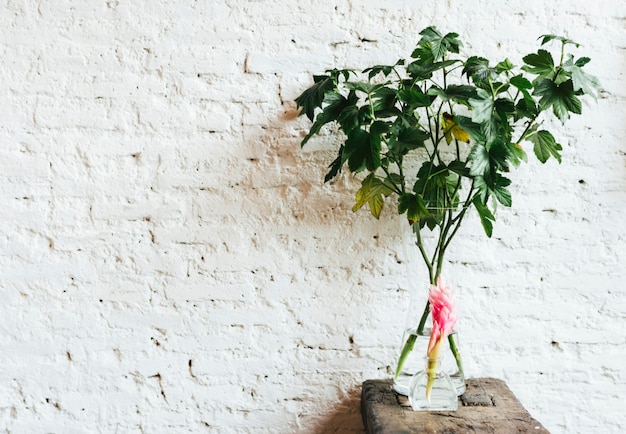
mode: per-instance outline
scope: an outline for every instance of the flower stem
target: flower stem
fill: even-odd
[[[461,356],[460,352],[458,348],[453,334],[448,335],[448,339],[450,347],[452,353],[455,358],[457,366],[460,372],[463,372],[463,368]]]
[[[415,232],[416,234],[416,244],[418,247],[429,272],[430,284],[434,284],[435,281],[433,273],[433,265],[429,259],[425,249],[423,243],[419,226],[418,225]]]
[[[418,335],[423,334],[423,332],[428,315],[430,312],[430,306],[429,301],[427,301],[419,323],[416,331]]]
[[[429,356],[426,370],[427,376],[426,395],[426,399],[430,404],[430,397],[431,393],[437,373],[439,365],[439,359],[435,358],[430,358]]]
[[[395,372],[394,379],[398,377],[402,371],[402,369],[409,355],[413,350],[417,337],[417,333],[410,333],[402,349]]]

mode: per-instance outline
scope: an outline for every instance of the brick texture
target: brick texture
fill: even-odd
[[[310,75],[337,66],[360,68],[407,55],[418,39],[417,32],[431,23],[462,35],[466,52],[494,58],[509,56],[514,63],[536,46],[536,38],[543,33],[560,33],[584,44],[580,51],[593,59],[588,68],[605,86],[597,101],[586,100],[582,114],[564,127],[555,125],[564,146],[563,165],[529,163],[513,174],[513,209],[500,209],[492,241],[485,238],[474,215],[459,234],[445,268],[462,304],[460,331],[468,376],[502,378],[535,418],[553,433],[618,433],[626,431],[622,400],[626,387],[626,225],[625,78],[626,12],[618,0],[554,2],[514,1],[496,5],[484,0],[415,2],[245,0],[179,1],[59,0],[51,1],[4,1],[0,7],[0,297],[0,433],[361,433],[360,384],[367,378],[389,378],[399,344],[407,303],[406,272],[398,221],[389,207],[378,222],[366,212],[350,212],[357,181],[346,175],[330,186],[321,183],[336,140],[329,131],[301,151],[299,145],[308,123],[295,115],[294,98],[311,83]]]

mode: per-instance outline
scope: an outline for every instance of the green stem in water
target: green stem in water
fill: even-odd
[[[451,333],[448,337],[448,339],[450,347],[452,353],[455,358],[457,366],[460,372],[464,372],[463,369],[461,356],[454,337]]]
[[[400,355],[395,373],[394,379],[398,377],[402,371],[405,362],[409,355],[413,350],[417,338],[417,334],[413,333],[410,333],[403,347]]]
[[[417,336],[422,335],[426,320],[430,311],[430,306],[428,300],[421,318],[417,329],[415,333],[410,333],[401,351],[396,370],[394,378],[397,378],[401,372],[406,360],[412,351],[416,342]]]
[[[434,382],[437,372],[439,363],[439,359],[435,358],[428,358],[426,373],[427,372],[426,401],[430,403],[430,397]]]

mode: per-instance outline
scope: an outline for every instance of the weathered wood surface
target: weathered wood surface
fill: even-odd
[[[468,379],[465,394],[460,397],[459,408],[456,412],[413,412],[405,397],[399,396],[393,390],[391,380],[368,380],[363,383],[361,399],[361,412],[367,434],[401,434],[424,433],[451,434],[472,433],[495,434],[534,433],[544,434],[549,432],[528,413],[502,380],[491,378],[480,378],[478,379]]]

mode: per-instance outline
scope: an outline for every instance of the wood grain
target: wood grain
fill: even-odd
[[[487,434],[532,433],[544,434],[549,432],[529,414],[502,380],[491,378],[467,379],[466,393],[459,398],[459,409],[454,412],[413,412],[405,397],[401,397],[392,390],[392,380],[368,380],[363,383],[361,399],[361,410],[366,433],[371,434],[397,434],[430,433],[446,434],[477,433]]]

